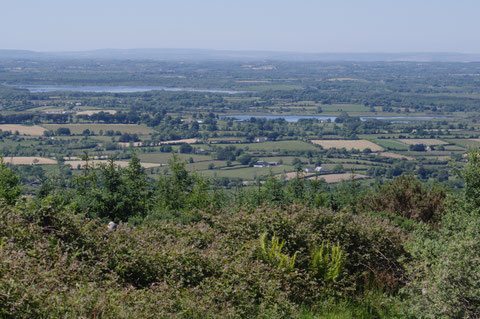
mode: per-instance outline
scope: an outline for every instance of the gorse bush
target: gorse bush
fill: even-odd
[[[436,185],[428,188],[420,183],[411,173],[410,175],[402,175],[380,187],[376,192],[368,195],[361,200],[359,205],[361,210],[369,212],[373,211],[378,212],[389,211],[404,217],[426,222],[435,221],[439,220],[445,209],[444,204],[446,196],[445,190]]]

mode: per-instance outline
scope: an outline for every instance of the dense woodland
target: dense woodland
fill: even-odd
[[[186,62],[4,59],[0,61],[0,291],[0,318],[478,318],[480,314],[480,126],[478,122],[480,63],[335,62],[225,61]],[[202,91],[91,92],[62,89],[37,92],[25,88],[32,85],[81,86],[141,86],[197,89]],[[293,122],[288,116],[303,116]]]

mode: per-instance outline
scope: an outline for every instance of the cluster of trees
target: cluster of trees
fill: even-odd
[[[107,112],[102,111],[89,115],[76,115],[77,118],[81,120],[88,121],[96,123],[115,124],[135,124],[140,122],[140,117],[137,111],[133,110],[126,113],[121,111],[111,114]]]
[[[0,124],[34,124],[47,123],[64,124],[72,121],[73,119],[72,114],[59,114],[37,113],[29,113],[18,112],[10,114],[0,114]]]
[[[140,139],[137,134],[133,133],[123,133],[119,138],[119,142],[136,142],[140,141]]]

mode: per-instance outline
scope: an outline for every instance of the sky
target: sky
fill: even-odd
[[[108,48],[190,48],[232,50],[255,50],[309,52],[447,52],[480,53],[480,0],[272,0],[45,0],[0,0],[0,49],[20,49],[40,51],[77,51]]]

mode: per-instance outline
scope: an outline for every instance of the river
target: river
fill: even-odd
[[[179,92],[196,92],[215,93],[232,94],[245,93],[242,91],[237,91],[214,89],[206,89],[186,88],[155,86],[72,86],[50,85],[10,85],[13,87],[25,89],[29,90],[32,93],[44,93],[60,91],[100,93],[127,93],[144,92],[156,90]]]

